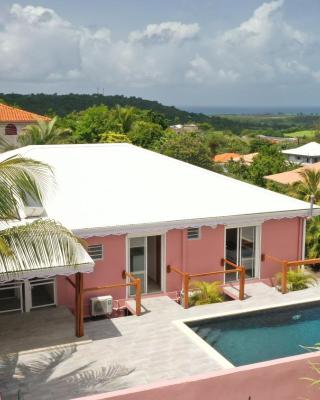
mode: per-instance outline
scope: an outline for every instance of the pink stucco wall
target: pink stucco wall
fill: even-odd
[[[167,233],[166,250],[166,264],[169,264],[190,273],[206,272],[224,269],[220,264],[221,260],[224,256],[224,226],[219,226],[216,228],[205,227],[201,228],[201,235],[199,240],[188,240],[187,235],[187,230],[172,230]],[[181,288],[181,279],[174,273],[172,273],[167,276],[167,291],[173,291]],[[223,276],[218,276],[218,279],[223,280]]]
[[[173,292],[181,290],[181,279],[176,273],[166,274],[165,266],[169,264],[191,273],[214,271],[223,269],[220,259],[224,257],[224,226],[221,225],[215,228],[201,227],[201,238],[197,240],[187,240],[187,230],[174,229],[166,232],[165,260],[163,272],[166,276],[166,292]],[[302,230],[303,224],[300,218],[272,220],[262,223],[261,232],[261,253],[268,254],[284,259],[293,260],[301,257]],[[90,287],[123,282],[121,275],[122,270],[126,269],[126,235],[112,235],[105,237],[95,237],[87,239],[88,244],[103,244],[104,252],[104,259],[96,262],[94,273],[84,275],[84,287]],[[72,309],[74,305],[74,290],[63,277],[58,277],[58,303],[65,305]],[[266,259],[261,266],[261,278],[272,278],[280,269],[280,265]],[[104,291],[85,293],[85,315],[89,314],[89,298],[98,295],[108,294]],[[122,289],[107,290],[116,299],[126,299],[126,290]],[[223,276],[217,276],[216,279],[223,281]]]
[[[270,255],[285,260],[293,260],[300,259],[302,255],[303,220],[302,218],[291,218],[293,219],[271,220],[267,221],[262,224],[261,235],[261,253]],[[261,278],[266,278],[273,277],[276,273],[281,271],[281,267],[279,263],[267,259],[261,263]]]
[[[122,271],[126,269],[126,250],[125,241],[126,239],[124,235],[110,235],[112,236],[100,237],[93,237],[86,240],[88,245],[103,244],[104,256],[103,260],[96,261],[94,272],[89,274],[84,274],[84,288],[93,287],[117,283],[124,283],[121,275]],[[74,304],[74,290],[70,284],[66,281],[64,277],[59,277],[57,288],[58,288],[58,301],[59,305],[64,304],[73,310]],[[116,299],[124,299],[126,296],[125,288],[119,288],[115,289],[108,289],[107,293],[104,291],[91,292],[85,293],[84,302],[84,309],[85,315],[89,315],[89,306],[90,298],[101,295],[110,294]]]
[[[318,353],[293,357],[235,368],[205,375],[165,382],[104,394],[82,397],[81,400],[107,400],[111,399],[118,400],[185,400],[206,399],[229,400],[290,400],[299,399],[318,400],[320,396],[320,387],[312,386],[301,377],[310,377],[317,380],[320,376],[310,369],[309,362],[320,362]]]

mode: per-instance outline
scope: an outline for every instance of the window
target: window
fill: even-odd
[[[93,260],[102,260],[103,258],[103,248],[102,244],[97,244],[99,245],[92,245],[88,246],[88,253]]]
[[[187,235],[189,240],[193,240],[200,239],[200,229],[198,228],[188,228]]]
[[[7,124],[5,128],[5,135],[17,135],[17,127],[13,124]]]

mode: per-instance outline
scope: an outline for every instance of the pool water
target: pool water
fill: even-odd
[[[292,306],[272,309],[247,313],[236,315],[189,322],[187,324],[190,328],[235,366],[245,365],[310,352],[304,347],[313,346],[320,341],[320,302],[315,303],[303,304]]]

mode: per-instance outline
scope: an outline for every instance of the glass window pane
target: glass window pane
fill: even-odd
[[[238,258],[238,229],[236,228],[231,228],[226,230],[226,259],[236,264],[237,264]],[[237,273],[230,273],[225,275],[225,278],[226,282],[233,281],[237,279]],[[225,269],[229,270],[235,268],[226,263]]]
[[[246,277],[255,277],[255,247],[256,227],[245,227],[241,229],[241,263],[246,269]]]
[[[54,283],[52,282],[50,283],[39,284],[33,285],[31,283],[31,293],[32,307],[36,307],[49,305],[53,305],[54,303]]]

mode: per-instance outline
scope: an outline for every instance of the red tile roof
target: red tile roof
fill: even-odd
[[[241,158],[240,154],[236,153],[222,153],[224,154],[219,154],[214,157],[214,162],[219,163],[226,163],[232,160],[237,161]]]
[[[9,106],[2,104],[0,104],[0,122],[35,122],[41,120],[49,121],[51,119],[50,118],[33,113]]]

